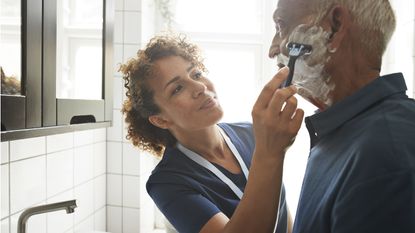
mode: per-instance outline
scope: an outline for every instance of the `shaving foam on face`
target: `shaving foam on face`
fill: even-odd
[[[310,55],[300,57],[296,62],[296,67],[294,72],[293,83],[298,88],[298,93],[306,99],[313,99],[327,106],[331,106],[332,102],[329,95],[334,88],[334,85],[329,83],[331,77],[324,71],[325,64],[329,61],[330,57],[328,49],[328,45],[329,33],[324,31],[322,27],[314,26],[300,25],[295,28],[289,38],[289,42],[292,42],[302,44],[307,44],[312,46],[312,51]]]

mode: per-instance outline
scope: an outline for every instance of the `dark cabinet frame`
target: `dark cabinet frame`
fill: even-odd
[[[56,99],[56,36],[57,15],[56,0],[22,0],[22,76],[21,80],[22,90],[22,96],[1,95],[1,117],[2,125],[1,140],[5,141],[64,132],[110,126],[112,119],[112,88],[113,64],[114,0],[103,0],[104,5],[103,10],[103,41],[102,72],[103,76],[102,83],[102,100]]]

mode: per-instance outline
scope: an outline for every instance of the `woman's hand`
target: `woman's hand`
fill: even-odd
[[[261,92],[252,110],[253,126],[256,143],[256,151],[263,156],[284,155],[286,151],[293,142],[301,126],[304,115],[304,111],[297,108],[297,99],[293,96],[298,90],[293,86],[280,89],[280,86],[288,76],[289,70],[287,66],[278,71],[271,81],[267,83]]]

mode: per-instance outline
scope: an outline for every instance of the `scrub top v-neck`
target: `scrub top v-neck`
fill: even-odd
[[[232,190],[239,199],[241,199],[243,194],[243,190],[239,189],[237,185],[227,176],[216,166],[207,160],[202,156],[193,151],[178,143],[177,146],[178,149],[189,158],[214,174]],[[248,179],[249,172],[247,167],[241,156],[236,148],[232,142],[223,130],[219,128],[220,133],[236,159],[243,173],[246,180]]]
[[[220,212],[231,218],[236,208],[240,201],[239,197],[222,181],[214,174],[189,158],[176,147],[167,147],[161,160],[153,171],[146,184],[147,191],[157,206],[168,220],[174,225],[178,232],[189,233],[199,232],[209,219]],[[220,123],[219,126],[224,131],[238,151],[244,163],[249,170],[255,146],[255,142],[251,123]],[[281,203],[278,222],[281,223],[276,232],[281,233],[286,233],[287,213],[285,203],[285,194],[283,188],[281,198]],[[235,183],[240,190],[244,190],[246,183],[246,179],[244,174],[233,174],[218,165],[217,168]]]

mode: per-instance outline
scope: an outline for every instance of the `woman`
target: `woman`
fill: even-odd
[[[279,205],[283,163],[285,151],[291,144],[300,127],[303,115],[302,110],[297,110],[294,95],[296,91],[294,87],[277,89],[288,74],[287,69],[283,69],[269,82],[261,93],[252,111],[254,127],[248,123],[238,123],[234,124],[218,123],[223,115],[223,111],[218,101],[213,84],[203,75],[205,69],[197,47],[178,35],[154,36],[143,50],[139,50],[137,56],[120,67],[126,81],[127,97],[122,110],[125,115],[128,126],[128,137],[136,146],[162,157],[147,182],[147,191],[161,211],[179,232],[206,232],[210,233],[223,232],[273,232],[278,215],[277,232],[287,232],[287,211],[285,205],[285,193],[281,193],[281,205]]]

